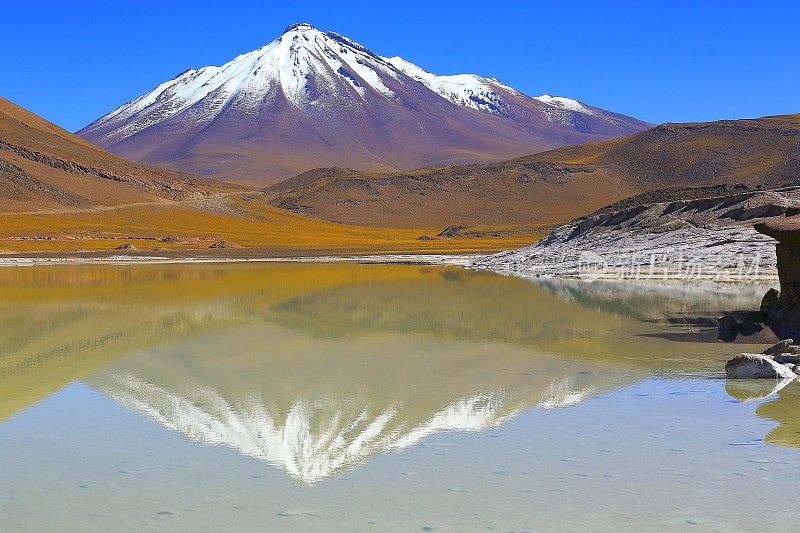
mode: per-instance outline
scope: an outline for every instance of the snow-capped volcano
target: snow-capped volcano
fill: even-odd
[[[566,98],[548,96],[530,97],[494,79],[468,74],[438,77],[399,57],[380,57],[356,42],[334,32],[325,33],[306,23],[291,25],[278,39],[263,47],[237,57],[223,65],[188,70],[150,92],[122,106],[78,132],[83,137],[121,155],[141,161],[167,164],[196,173],[217,175],[227,179],[268,183],[315,167],[339,165],[369,170],[380,170],[505,159],[563,145],[618,136],[641,130],[649,125]]]

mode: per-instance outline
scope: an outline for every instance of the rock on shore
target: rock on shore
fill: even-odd
[[[800,345],[795,344],[792,339],[785,339],[760,354],[741,353],[730,360],[725,365],[726,376],[730,378],[767,379],[794,379],[800,372]]]
[[[776,248],[777,252],[777,266],[782,292],[772,291],[766,295],[762,304],[762,309],[766,314],[766,324],[781,338],[800,338],[800,210],[789,209],[785,218],[777,217],[756,225],[754,229],[778,241]]]
[[[519,250],[501,253],[476,261],[472,267],[526,277],[554,276],[596,279],[697,279],[732,280],[775,279],[778,270],[773,239],[753,229],[753,224],[779,217],[800,203],[800,187],[794,186],[770,190],[750,190],[745,187],[734,186],[659,191],[624,200],[590,215],[557,227],[548,237],[533,245]]]
[[[766,355],[744,353],[735,357],[726,363],[725,368],[726,374],[728,378],[770,378],[774,379],[785,378],[794,378],[796,375],[790,366],[776,362],[773,358]]]

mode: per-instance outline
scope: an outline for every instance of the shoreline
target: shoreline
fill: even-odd
[[[125,254],[104,254],[95,252],[86,254],[7,256],[0,255],[0,267],[63,265],[127,265],[249,263],[286,262],[309,263],[324,263],[343,262],[381,264],[419,264],[467,267],[477,260],[488,257],[488,254],[331,254],[293,256],[289,255],[242,255],[238,256],[230,255],[219,256],[209,255],[191,256],[187,254],[159,255]]]
[[[472,269],[480,271],[488,271],[500,275],[530,280],[541,279],[563,279],[581,281],[586,283],[601,282],[657,282],[661,281],[674,282],[709,282],[732,283],[761,283],[779,281],[779,276],[777,268],[761,268],[757,274],[744,274],[738,271],[722,269],[717,270],[709,269],[699,272],[688,272],[679,266],[654,270],[649,272],[635,271],[625,268],[615,269],[610,267],[601,273],[593,272],[582,272],[567,268],[560,272],[553,273],[552,269],[545,273],[528,272],[511,268],[493,267],[488,267],[484,265],[474,265]]]
[[[193,255],[178,251],[167,254],[150,254],[146,252],[135,254],[92,252],[65,254],[0,255],[0,268],[67,265],[146,265],[264,263],[292,262],[301,263],[333,263],[337,262],[371,264],[415,264],[437,266],[453,266],[531,280],[542,279],[566,279],[591,283],[595,281],[684,282],[759,283],[778,281],[777,269],[764,269],[754,275],[742,276],[741,272],[714,270],[687,273],[685,269],[668,267],[645,273],[622,269],[609,268],[601,273],[595,272],[587,276],[585,272],[577,272],[573,269],[565,268],[560,272],[549,270],[544,274],[500,266],[489,267],[481,262],[495,254],[425,254],[403,253],[353,253],[335,254],[318,251],[296,256],[264,253],[248,254],[246,249],[232,255],[229,249],[225,255],[203,254]]]

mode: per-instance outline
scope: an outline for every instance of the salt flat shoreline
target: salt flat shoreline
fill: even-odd
[[[308,263],[334,263],[332,262],[418,264],[460,266],[467,267],[479,259],[487,258],[487,254],[461,255],[435,254],[375,254],[361,255],[357,254],[259,257],[208,256],[182,257],[114,254],[116,255],[102,255],[80,256],[73,255],[53,256],[26,256],[0,257],[0,267],[59,265],[128,265],[241,263],[287,262]]]
[[[0,256],[0,267],[19,267],[69,265],[120,265],[199,264],[271,263],[284,262],[309,263],[332,263],[339,262],[373,264],[416,264],[438,266],[454,266],[526,279],[553,278],[593,281],[710,281],[729,283],[769,282],[778,280],[777,268],[767,268],[746,276],[721,270],[709,270],[689,273],[677,266],[673,269],[668,266],[657,270],[643,271],[609,268],[602,272],[585,273],[566,267],[561,273],[549,267],[545,274],[511,268],[506,265],[488,263],[484,261],[495,254],[342,254],[290,256],[173,256],[137,255],[114,254],[110,255],[93,253],[89,255],[60,255]]]
[[[601,272],[595,271],[583,271],[575,269],[572,265],[564,265],[563,269],[559,270],[548,265],[544,272],[536,270],[536,264],[528,265],[535,267],[530,269],[508,268],[498,264],[488,265],[479,261],[467,266],[474,270],[492,272],[496,274],[526,279],[567,279],[587,282],[602,281],[611,282],[615,281],[626,282],[640,281],[645,282],[672,281],[694,282],[749,283],[774,282],[779,280],[779,274],[777,268],[772,266],[760,269],[756,272],[744,273],[736,270],[711,268],[700,271],[688,271],[680,265],[668,266],[656,269],[637,269],[608,267]]]

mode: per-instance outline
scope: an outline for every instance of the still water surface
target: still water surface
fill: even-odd
[[[800,383],[771,393],[775,383],[726,382],[719,371],[731,352],[762,349],[766,336],[750,347],[715,343],[711,320],[719,311],[757,307],[763,287],[694,287],[542,281],[538,284],[484,273],[410,265],[288,264],[255,265],[63,266],[0,269],[0,530],[331,530],[696,530],[795,530],[797,510],[779,499],[800,487]]]

